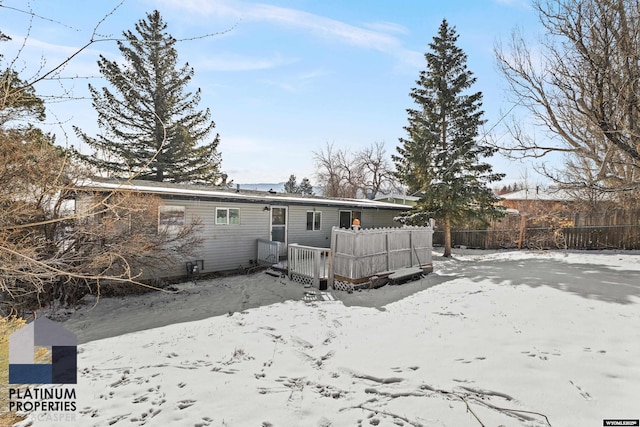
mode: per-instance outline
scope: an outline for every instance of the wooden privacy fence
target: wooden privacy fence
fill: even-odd
[[[597,211],[583,212],[577,212],[572,215],[575,226],[624,226],[632,224],[640,225],[640,210],[634,209],[611,209],[601,212]]]
[[[533,249],[574,249],[581,250],[586,249],[590,250],[601,249],[622,249],[627,250],[640,249],[640,225],[619,225],[615,226],[584,226],[559,228],[554,230],[546,227],[525,227],[523,236],[522,247]],[[485,230],[452,230],[452,245],[472,248],[485,249],[517,248],[520,235],[520,229],[489,229]],[[433,237],[435,245],[444,245],[444,232],[436,231]]]
[[[332,231],[331,246],[333,260],[332,265],[332,276],[334,280],[342,280],[354,283],[360,283],[379,273],[415,266],[424,266],[432,264],[432,241],[433,229],[429,227],[412,227],[406,226],[399,228],[382,228],[355,230],[334,227]]]
[[[562,231],[567,247],[573,249],[640,249],[640,225],[635,226],[631,225],[625,225],[621,226],[591,226],[564,228]]]

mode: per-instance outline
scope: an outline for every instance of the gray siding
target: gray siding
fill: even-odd
[[[331,231],[334,226],[339,226],[339,211],[350,210],[345,208],[322,206],[289,206],[289,218],[288,239],[289,243],[296,243],[304,245],[319,247],[330,247]],[[362,226],[366,228],[397,227],[402,225],[392,220],[401,212],[376,209],[352,209],[359,210],[362,214]],[[307,224],[306,225],[307,212],[311,212],[314,208],[318,212],[322,212],[321,230],[317,231],[306,230]]]
[[[321,205],[311,205],[307,206],[287,203],[271,204],[267,201],[220,201],[181,197],[165,196],[163,202],[165,206],[180,206],[185,208],[185,223],[192,223],[197,217],[203,225],[199,231],[203,240],[203,245],[194,250],[193,255],[181,260],[175,265],[162,266],[160,275],[166,277],[186,275],[185,263],[189,261],[203,260],[204,266],[202,272],[206,273],[237,269],[241,267],[248,268],[257,256],[257,239],[270,239],[270,212],[265,210],[265,206],[286,206],[288,210],[287,242],[325,248],[330,247],[332,227],[339,226],[339,212],[343,210],[362,211],[362,224],[364,228],[381,227],[398,227],[398,223],[393,222],[393,217],[398,216],[399,210],[368,208],[355,208]],[[232,208],[239,209],[239,224],[229,224],[225,225],[215,224],[216,208]],[[307,212],[313,212],[315,207],[315,212],[321,212],[321,230],[307,230]],[[78,210],[86,209],[87,204],[86,197],[79,197],[76,206]]]
[[[393,218],[399,215],[401,211],[392,211],[376,209],[366,209],[362,211],[362,226],[365,228],[397,227],[401,226],[401,224],[397,222],[393,221]]]
[[[182,202],[186,209],[188,218],[195,216],[202,219],[204,244],[198,251],[198,259],[204,259],[204,272],[230,270],[250,266],[250,260],[255,260],[257,253],[257,239],[270,239],[270,213],[264,210],[265,205],[250,203],[215,202],[207,201],[195,201]],[[337,207],[288,205],[283,204],[278,206],[287,206],[288,210],[287,238],[288,242],[317,247],[330,247],[331,229],[339,224],[339,211],[343,209]],[[396,227],[400,225],[392,220],[399,212],[391,211],[366,209],[361,212],[365,227]],[[240,210],[240,225],[215,225],[215,212],[215,208],[236,208]],[[307,212],[313,212],[314,207],[316,212],[322,212],[321,230],[307,230]],[[181,202],[171,201],[171,204],[180,205]]]
[[[289,218],[288,239],[289,243],[297,243],[303,245],[328,248],[330,245],[331,231],[332,227],[338,225],[338,209],[334,207],[320,206],[289,206]],[[316,212],[321,212],[321,230],[307,230],[307,212],[312,212],[315,207]]]
[[[204,272],[212,272],[235,269],[250,266],[250,260],[255,260],[257,253],[257,238],[269,239],[270,221],[269,212],[263,210],[265,205],[250,203],[244,203],[180,200],[165,200],[165,205],[180,206],[185,206],[187,221],[191,221],[195,218],[199,218],[202,223],[201,233],[204,240],[203,244],[190,260],[204,260]],[[239,209],[239,224],[215,225],[216,208],[234,208]],[[183,273],[185,266],[181,266]]]

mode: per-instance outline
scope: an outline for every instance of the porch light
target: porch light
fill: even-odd
[[[270,207],[269,206],[265,206],[263,209],[264,212],[270,211]]]

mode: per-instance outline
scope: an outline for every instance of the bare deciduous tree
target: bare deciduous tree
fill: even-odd
[[[65,303],[72,303],[87,293],[99,294],[103,284],[142,284],[143,280],[153,278],[154,267],[177,261],[200,243],[200,239],[194,231],[200,224],[196,220],[172,233],[158,231],[158,206],[162,203],[160,198],[125,192],[111,192],[85,195],[83,209],[76,209],[79,188],[86,176],[81,168],[69,161],[62,150],[52,144],[50,138],[36,130],[0,130],[0,137],[0,208],[0,313],[19,312],[48,304],[55,300]]]
[[[373,197],[382,192],[388,192],[398,186],[393,177],[392,168],[384,147],[384,143],[377,142],[354,153],[346,149],[336,149],[333,144],[327,143],[324,149],[313,153],[316,164],[316,173],[319,185],[323,187],[324,196],[349,198],[366,197]]]
[[[374,197],[382,192],[389,192],[392,190],[397,191],[400,185],[396,182],[392,172],[393,168],[388,157],[383,143],[377,142],[357,152],[355,157],[356,162],[360,164],[363,170],[364,186],[363,186],[367,196]]]
[[[567,168],[563,171],[541,170],[558,182],[609,192],[626,193],[626,198],[640,186],[640,106],[639,102],[640,76],[640,0],[535,0],[534,6],[546,30],[546,36],[538,50],[533,49],[518,32],[514,32],[508,51],[501,46],[496,47],[498,64],[510,87],[516,104],[524,106],[534,119],[547,130],[551,140],[542,143],[516,124],[509,127],[515,144],[505,147],[514,155],[540,157],[553,152],[566,154]]]

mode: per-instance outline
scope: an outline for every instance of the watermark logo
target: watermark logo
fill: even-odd
[[[74,333],[46,318],[41,317],[12,334],[9,338],[9,384],[77,384],[77,339]],[[35,353],[38,347],[48,348],[51,354],[51,364],[35,363]]]
[[[607,419],[603,420],[603,426],[640,426],[640,420],[636,419]]]

